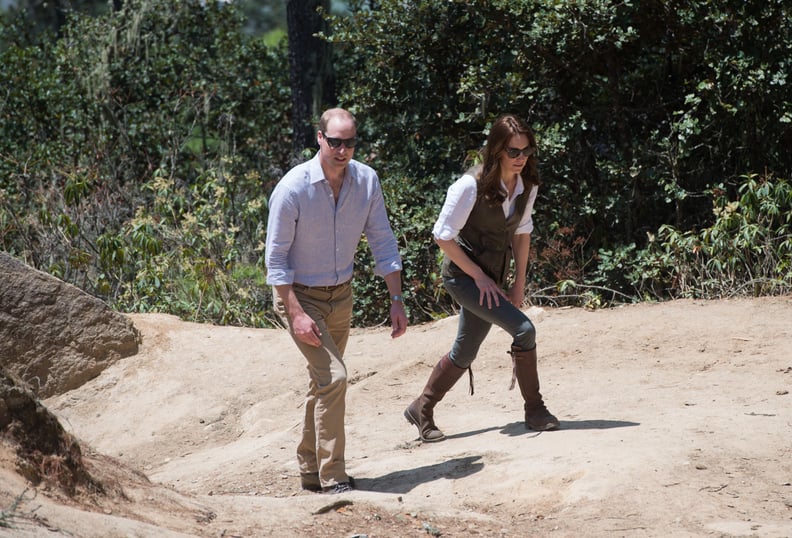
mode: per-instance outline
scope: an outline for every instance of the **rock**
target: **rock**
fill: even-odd
[[[0,365],[31,386],[38,397],[42,399],[69,391],[82,385],[119,359],[136,354],[140,343],[140,334],[129,318],[112,310],[102,301],[50,275],[32,268],[0,251]]]

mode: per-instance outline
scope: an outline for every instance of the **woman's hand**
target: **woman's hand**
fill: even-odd
[[[480,299],[479,304],[484,305],[485,298],[486,300],[488,309],[493,309],[493,302],[496,307],[500,305],[500,298],[502,297],[506,300],[510,300],[504,291],[488,276],[482,272],[481,272],[479,277],[474,277],[474,281],[480,292]]]
[[[463,271],[473,279],[480,292],[480,299],[479,304],[483,306],[486,298],[488,308],[493,309],[493,302],[496,307],[500,305],[500,298],[509,299],[503,290],[483,271],[481,267],[471,260],[455,240],[445,240],[435,239],[436,242],[446,255]]]
[[[525,298],[524,293],[524,288],[516,285],[509,289],[507,294],[509,302],[518,309],[523,307],[524,302]]]

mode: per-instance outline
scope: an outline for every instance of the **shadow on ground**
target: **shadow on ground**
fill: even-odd
[[[355,486],[357,490],[387,493],[407,493],[420,484],[440,479],[457,479],[465,477],[480,471],[484,466],[483,462],[480,462],[481,456],[469,456],[447,460],[443,462],[390,473],[376,478],[355,478]]]

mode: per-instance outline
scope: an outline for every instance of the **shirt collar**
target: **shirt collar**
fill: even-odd
[[[310,182],[314,184],[325,180],[325,176],[321,166],[320,156],[318,151],[315,156],[309,161],[309,170]]]
[[[315,156],[308,162],[309,170],[310,182],[314,184],[325,180],[325,175],[321,166],[320,155],[318,151]],[[353,172],[353,167],[351,166],[352,160],[349,160],[345,169],[345,179],[350,178]]]
[[[524,183],[521,176],[519,176],[517,181],[515,187],[514,193],[512,198],[507,197],[506,201],[511,201],[517,198],[521,194],[525,191]],[[501,179],[501,184],[504,190],[507,190],[505,184]]]

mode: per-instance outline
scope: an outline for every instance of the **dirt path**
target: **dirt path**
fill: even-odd
[[[562,430],[538,434],[523,429],[518,391],[507,391],[511,374],[506,333],[493,330],[474,366],[476,393],[469,396],[465,377],[438,406],[435,419],[449,437],[445,442],[423,445],[401,415],[455,335],[455,317],[410,329],[403,338],[391,341],[386,330],[355,330],[348,348],[347,363],[352,383],[348,392],[347,465],[359,490],[338,497],[300,492],[295,458],[305,373],[299,356],[284,331],[216,327],[186,323],[161,315],[131,315],[144,337],[142,352],[117,364],[82,388],[44,402],[74,434],[98,454],[92,459],[98,472],[112,472],[129,500],[117,497],[94,500],[90,515],[47,493],[21,503],[18,512],[38,506],[35,518],[19,519],[15,536],[283,536],[631,536],[792,536],[792,297],[705,302],[690,301],[637,305],[591,312],[579,309],[528,309],[537,326],[542,390],[549,408],[562,420]],[[4,466],[0,479],[3,507],[25,487]]]

